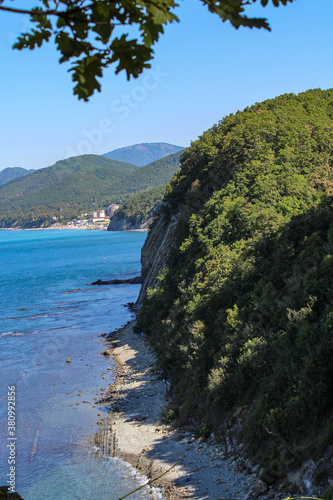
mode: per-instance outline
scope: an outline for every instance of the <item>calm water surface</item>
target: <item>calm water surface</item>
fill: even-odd
[[[51,500],[102,499],[115,500],[146,480],[136,474],[129,465],[117,458],[101,457],[93,443],[97,430],[97,422],[106,415],[106,409],[97,405],[102,390],[112,382],[112,361],[101,355],[106,345],[100,333],[113,331],[132,318],[124,304],[135,301],[139,291],[139,285],[116,285],[89,287],[88,283],[98,279],[127,278],[140,274],[140,251],[146,236],[145,232],[119,233],[99,231],[64,230],[9,231],[0,230],[0,418],[1,451],[0,456],[0,485],[7,484],[8,465],[7,386],[15,386],[16,398],[16,431],[15,456],[16,490],[27,500]],[[132,495],[133,500],[162,498],[155,489],[153,493],[145,491]],[[72,363],[65,363],[68,357]]]

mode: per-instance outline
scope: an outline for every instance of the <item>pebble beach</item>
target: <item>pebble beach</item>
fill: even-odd
[[[166,382],[161,380],[156,372],[154,354],[145,337],[133,333],[132,323],[113,334],[110,340],[110,348],[105,354],[113,355],[116,363],[115,373],[116,377],[115,382],[104,395],[104,403],[112,408],[112,417],[109,417],[107,425],[109,438],[112,442],[112,451],[131,464],[140,472],[152,480],[170,470],[158,480],[153,482],[154,487],[162,489],[165,498],[169,500],[196,499],[238,499],[249,498],[254,484],[253,479],[238,471],[236,465],[232,459],[225,457],[223,450],[211,440],[205,441],[197,437],[188,429],[175,429],[163,422],[163,411],[167,405]]]

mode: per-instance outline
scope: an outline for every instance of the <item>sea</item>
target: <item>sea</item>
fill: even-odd
[[[100,453],[97,436],[101,420],[109,415],[109,409],[99,404],[100,396],[114,380],[112,356],[108,358],[102,354],[109,346],[103,335],[118,329],[134,317],[125,304],[136,301],[140,286],[128,284],[97,286],[87,286],[98,279],[129,278],[140,274],[140,252],[146,236],[144,232],[109,232],[101,230],[41,230],[0,230],[0,486],[12,486],[26,500],[117,500],[145,483],[147,479],[118,457]],[[162,499],[161,492],[146,487],[129,496],[131,500]]]

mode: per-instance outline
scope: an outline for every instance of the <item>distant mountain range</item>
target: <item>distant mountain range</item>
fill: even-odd
[[[179,168],[180,164],[180,158],[182,154],[182,150],[178,152],[155,161],[134,171],[125,178],[120,180],[113,185],[109,193],[118,199],[117,200],[121,202],[127,199],[132,195],[167,183]]]
[[[105,157],[120,161],[124,161],[139,166],[145,166],[152,162],[184,149],[184,147],[169,144],[160,142],[162,143],[143,143],[130,146],[114,150],[104,154]]]
[[[23,168],[17,167],[9,167],[0,171],[0,186],[17,178],[25,176],[35,171],[32,169],[28,170]]]
[[[103,156],[93,155],[83,155],[60,161],[49,167],[37,170],[27,175],[0,186],[0,227],[10,227],[14,226],[31,227],[50,223],[52,216],[70,218],[77,217],[93,209],[105,207],[111,203],[122,203],[135,194],[168,182],[179,167],[180,151],[140,168],[136,165],[107,158]]]

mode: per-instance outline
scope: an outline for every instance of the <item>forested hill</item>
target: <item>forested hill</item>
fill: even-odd
[[[125,202],[110,220],[109,230],[113,231],[148,228],[162,202],[165,191],[165,185],[171,178],[178,169],[180,165],[180,158],[183,151],[168,156],[139,169],[132,173],[125,179],[118,182],[111,188],[110,195],[117,198],[118,202]]]
[[[164,228],[159,241],[178,218],[177,228],[167,251],[173,248],[160,279],[158,288],[148,294],[140,311],[137,330],[146,332],[157,351],[160,365],[170,377],[172,400],[168,418],[176,423],[195,423],[205,437],[211,432],[229,443],[243,442],[243,453],[248,453],[263,466],[262,478],[269,484],[283,479],[290,469],[296,469],[310,457],[318,461],[308,476],[321,495],[330,485],[328,479],[333,473],[332,449],[333,435],[333,143],[333,90],[322,91],[317,88],[298,95],[284,95],[255,105],[227,117],[207,131],[184,152],[179,170],[168,185],[164,211],[154,224],[143,249],[143,256],[156,276],[160,269],[155,262],[162,262],[161,247],[156,247],[157,229]],[[144,265],[144,284],[150,270]]]
[[[152,163],[133,172],[124,179],[121,180],[113,185],[109,195],[117,196],[117,200],[121,202],[128,199],[129,195],[133,195],[141,192],[167,183],[179,168],[180,164],[180,158],[183,152],[183,150],[153,162]]]
[[[66,216],[77,215],[82,211],[109,204],[109,193],[112,186],[123,179],[139,167],[130,164],[109,159],[96,155],[84,155],[60,161],[50,167],[37,170],[26,177],[22,177],[0,187],[0,223],[8,227],[12,221],[29,221],[32,217],[36,219],[45,215],[57,215],[61,214]]]
[[[104,154],[105,157],[120,161],[124,161],[139,166],[145,166],[159,159],[160,159],[184,149],[183,147],[165,143],[142,143],[135,145],[117,149]]]
[[[53,166],[38,170],[24,178],[17,179],[0,187],[0,227],[10,227],[14,226],[33,227],[52,223],[52,216],[61,216],[67,219],[79,217],[93,209],[106,207],[110,203],[123,203],[132,196],[148,189],[166,184],[180,166],[179,159],[182,153],[179,152],[161,159],[141,168],[131,164],[109,159],[96,155],[86,155],[75,157],[60,161]],[[141,200],[138,205],[143,205]]]
[[[111,218],[108,230],[111,231],[115,231],[139,229],[148,229],[161,205],[165,194],[166,185],[158,186],[134,195],[121,206]]]
[[[0,185],[2,185],[15,179],[21,177],[28,175],[30,173],[34,172],[34,170],[33,169],[27,170],[23,168],[17,167],[9,167],[0,171]]]

